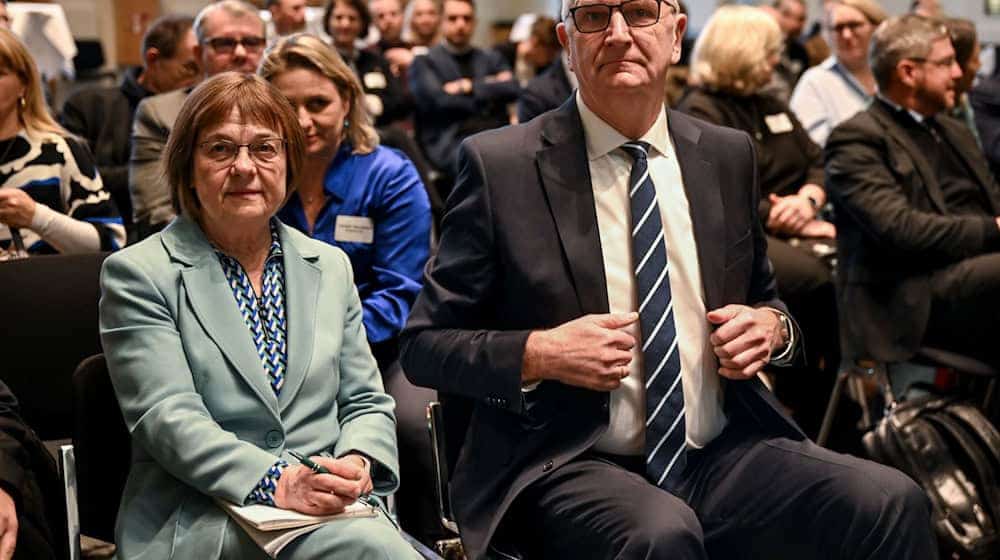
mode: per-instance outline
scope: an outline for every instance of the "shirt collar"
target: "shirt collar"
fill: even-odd
[[[907,112],[918,124],[923,124],[927,117],[911,109],[905,108],[886,97],[880,93],[876,93],[877,97],[897,112]]]
[[[344,166],[353,154],[353,148],[346,140],[341,143],[337,153],[327,169],[323,185],[325,193],[340,200],[346,199],[348,193],[352,187],[349,180],[345,180],[342,174]]]
[[[275,258],[284,256],[283,254],[278,227],[278,222],[276,218],[271,218],[269,224],[271,240],[268,255],[265,262],[270,261]],[[213,245],[213,249],[220,259],[236,260],[226,254]]]
[[[669,155],[672,151],[665,108],[661,108],[660,113],[653,125],[638,139],[627,138],[600,118],[586,104],[577,90],[576,99],[586,139],[588,158],[592,161],[600,158],[621,147],[624,143],[635,140],[646,142],[661,155]]]

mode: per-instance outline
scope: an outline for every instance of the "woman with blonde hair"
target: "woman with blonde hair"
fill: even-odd
[[[782,35],[775,20],[761,9],[747,6],[722,6],[713,14],[696,42],[692,56],[691,77],[694,86],[679,103],[677,109],[719,125],[738,129],[749,133],[756,148],[759,191],[759,215],[768,236],[768,256],[773,263],[779,291],[809,338],[807,359],[814,366],[824,364],[826,373],[834,373],[839,362],[834,292],[829,267],[804,246],[833,246],[834,225],[819,218],[819,211],[826,202],[821,149],[814,143],[784,102],[760,91],[770,80],[782,47]],[[779,395],[799,402],[785,402],[795,409],[797,419],[807,431],[817,428],[827,388],[808,372],[777,380]],[[800,380],[808,383],[807,395],[790,394],[798,391],[789,384]]]
[[[369,343],[378,362],[386,389],[397,401],[398,434],[403,457],[430,458],[424,416],[425,405],[436,397],[433,392],[410,385],[397,363],[397,340],[422,283],[422,271],[429,255],[431,210],[424,186],[412,163],[395,150],[378,145],[378,138],[363,108],[363,87],[335,50],[313,35],[299,34],[283,39],[267,52],[258,73],[278,88],[290,102],[306,135],[305,161],[297,192],[293,193],[279,214],[282,221],[317,239],[341,248],[350,258],[363,310],[363,322]],[[431,512],[410,515],[410,508],[426,495],[422,474],[412,474],[411,465],[403,463],[404,482],[399,503],[401,521],[413,533],[421,534],[421,528],[406,525],[413,519],[429,524],[436,518]]]
[[[825,3],[822,25],[834,53],[820,64],[806,71],[798,82],[790,100],[790,106],[817,145],[823,146],[829,134],[836,125],[852,116],[865,107],[875,92],[875,81],[868,61],[868,49],[871,36],[877,26],[888,16],[875,0],[832,0]]]
[[[50,114],[46,105],[37,68],[25,45],[10,31],[0,28],[0,257],[41,253],[73,253],[107,251],[119,248],[125,243],[125,230],[109,192],[105,189],[92,157],[86,146],[60,127]]]

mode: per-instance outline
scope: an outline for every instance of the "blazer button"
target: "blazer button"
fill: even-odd
[[[270,448],[277,448],[281,446],[283,442],[283,437],[280,431],[276,430],[271,430],[266,433],[265,440],[266,445]]]
[[[544,473],[551,471],[554,465],[553,466],[553,461],[550,460],[545,463],[542,469]]]

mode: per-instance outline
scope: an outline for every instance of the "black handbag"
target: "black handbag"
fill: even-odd
[[[872,459],[899,469],[909,475],[924,489],[932,504],[932,515],[944,558],[979,560],[1000,558],[1000,537],[997,524],[1000,502],[1000,434],[978,408],[956,397],[924,396],[895,405],[863,438],[864,447]]]

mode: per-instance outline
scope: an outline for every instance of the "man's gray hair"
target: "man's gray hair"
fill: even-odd
[[[928,56],[934,43],[940,39],[949,39],[949,34],[945,25],[940,21],[913,14],[909,14],[891,18],[880,24],[873,34],[870,45],[869,60],[873,75],[880,89],[887,90],[894,79],[898,63],[905,59],[923,59]]]
[[[247,2],[240,0],[221,0],[221,1],[209,4],[200,11],[197,15],[194,22],[194,28],[198,43],[203,44],[207,39],[205,25],[207,17],[212,13],[220,10],[225,12],[236,19],[250,18],[254,19],[260,23],[262,36],[265,34],[265,25],[258,12],[257,8]]]

